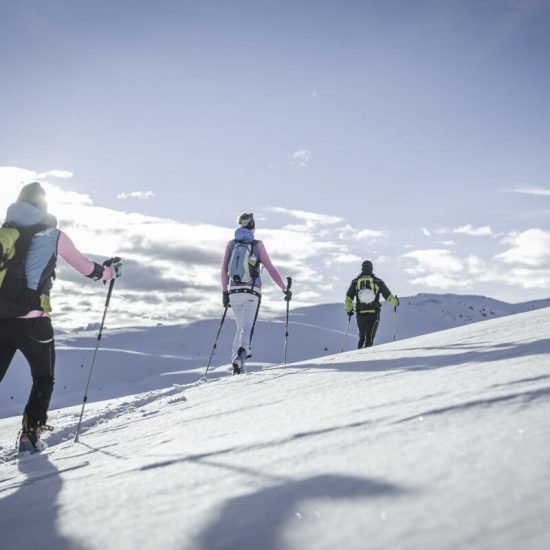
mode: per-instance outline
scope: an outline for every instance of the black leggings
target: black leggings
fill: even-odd
[[[359,334],[358,349],[373,346],[374,340],[379,322],[380,312],[377,311],[373,313],[357,313],[357,323]]]
[[[30,366],[33,383],[27,404],[24,411],[30,419],[42,423],[46,423],[48,410],[54,385],[55,345],[53,329],[50,318],[46,317],[18,319],[0,319],[0,381],[3,379],[17,350],[24,355]]]

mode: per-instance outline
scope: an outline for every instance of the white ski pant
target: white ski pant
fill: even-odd
[[[244,347],[247,353],[247,356],[251,356],[251,342],[252,330],[258,309],[259,297],[251,293],[243,293],[231,293],[230,298],[231,310],[236,322],[236,331],[233,343],[232,352],[232,360],[240,347]]]

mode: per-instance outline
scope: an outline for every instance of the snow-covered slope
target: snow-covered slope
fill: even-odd
[[[0,465],[0,534],[3,550],[59,549],[296,550],[372,549],[435,550],[459,549],[540,550],[550,547],[550,461],[548,452],[550,403],[550,308],[491,320],[362,350],[259,369],[246,376],[215,378],[208,383],[172,386],[122,398],[88,403],[80,443],[72,442],[80,406],[52,411],[51,420],[57,430],[47,438],[48,452]],[[20,418],[0,419],[0,444],[12,446]],[[147,357],[121,351],[116,357],[121,371],[157,358],[151,352]],[[120,336],[133,351],[146,344],[138,332]]]
[[[89,397],[93,401],[129,395],[139,392],[195,382],[204,373],[221,319],[212,319],[191,324],[132,329],[105,330],[94,367]],[[396,318],[392,308],[385,304],[376,341],[376,345],[392,341],[395,329],[397,339],[406,338],[550,305],[550,300],[510,304],[481,296],[420,294],[402,299]],[[288,348],[288,361],[292,362],[337,353],[355,348],[357,344],[356,318],[351,319],[347,338],[345,332],[348,319],[341,304],[330,304],[290,310]],[[57,341],[56,384],[52,404],[53,408],[81,404],[97,339],[97,329],[92,331],[58,335]],[[268,320],[260,318],[254,334],[254,355],[248,370],[255,370],[284,362],[285,318]],[[30,373],[25,360],[18,354],[0,386],[0,417],[19,414],[26,403],[30,386]],[[228,375],[231,345],[234,334],[234,322],[229,313],[221,332],[209,375],[213,378]]]

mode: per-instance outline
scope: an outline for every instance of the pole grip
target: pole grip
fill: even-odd
[[[292,278],[289,276],[287,276],[287,290],[290,290],[292,285]]]

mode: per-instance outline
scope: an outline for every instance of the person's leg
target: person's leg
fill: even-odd
[[[365,346],[366,332],[366,323],[367,317],[365,314],[357,313],[356,318],[359,333],[358,348],[359,350]]]
[[[51,321],[47,316],[34,319],[17,319],[20,331],[18,346],[30,365],[33,382],[28,401],[24,412],[27,417],[29,426],[46,424],[48,416],[48,410],[54,386],[55,352],[55,343],[53,329]]]
[[[0,323],[0,382],[2,381],[8,369],[15,354],[16,348],[12,342],[11,333],[14,320],[1,320]]]
[[[366,333],[365,331],[366,336],[365,347],[370,347],[374,344],[374,340],[377,330],[379,323],[379,310],[374,314],[370,315],[368,321],[366,325]]]
[[[243,324],[245,303],[244,299],[245,293],[235,293],[230,295],[231,310],[236,323],[236,330],[233,342],[231,358],[233,359],[236,355],[238,350],[242,345],[243,333]]]
[[[252,356],[252,341],[253,331],[259,308],[259,297],[252,294],[248,294],[248,299],[244,302],[243,323],[243,333],[242,344],[246,351],[246,357],[249,358]]]

